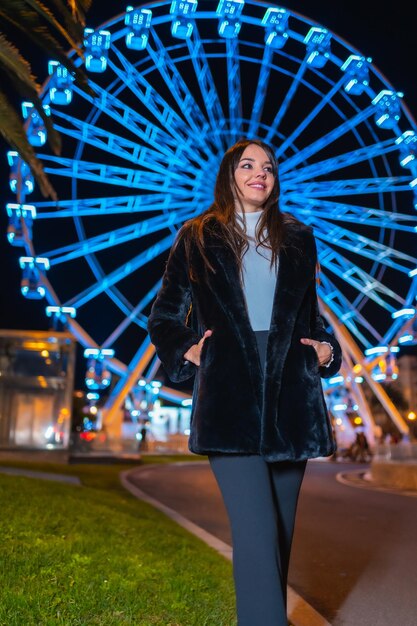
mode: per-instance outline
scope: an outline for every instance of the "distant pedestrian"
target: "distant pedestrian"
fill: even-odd
[[[352,461],[359,462],[367,462],[371,459],[372,454],[367,437],[363,431],[358,431],[355,436],[355,440],[353,441],[351,445],[348,449],[346,454]]]
[[[141,427],[140,431],[139,446],[139,450],[142,451],[146,451],[148,448],[147,437],[148,431],[147,424],[148,423],[144,422]]]

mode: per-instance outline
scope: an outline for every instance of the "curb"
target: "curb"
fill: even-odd
[[[401,496],[417,498],[417,490],[409,490],[389,487],[379,484],[373,480],[369,471],[363,470],[355,470],[357,471],[343,472],[336,473],[336,480],[342,484],[353,487],[388,493]]]

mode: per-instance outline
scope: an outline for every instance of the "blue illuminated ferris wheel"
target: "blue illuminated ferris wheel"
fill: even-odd
[[[153,378],[159,365],[146,332],[147,316],[159,286],[167,254],[181,223],[204,210],[212,201],[215,174],[223,152],[241,136],[258,137],[273,145],[280,163],[281,207],[315,228],[321,267],[320,301],[323,315],[338,334],[344,348],[343,380],[361,404],[360,379],[364,374],[372,385],[386,375],[398,346],[417,342],[416,312],[417,126],[402,97],[368,58],[328,29],[295,12],[255,0],[163,0],[132,7],[95,30],[85,29],[85,68],[97,97],[93,98],[76,87],[66,69],[52,60],[43,90],[44,105],[64,139],[64,152],[60,158],[42,150],[46,137],[42,121],[29,102],[23,105],[28,135],[60,196],[58,202],[39,200],[30,172],[16,153],[9,153],[12,186],[17,202],[8,204],[10,244],[22,246],[22,292],[26,297],[47,299],[47,314],[66,322],[93,362],[109,381],[112,372],[118,376],[108,407],[110,412],[140,377]],[[167,397],[182,397],[175,390],[163,389]]]

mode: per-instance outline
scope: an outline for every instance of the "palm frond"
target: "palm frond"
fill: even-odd
[[[82,36],[82,31],[86,24],[85,17],[85,12],[78,2],[74,2],[75,6],[73,7],[71,2],[64,3],[62,0],[43,0],[48,4],[50,4],[53,8],[56,14],[60,16],[63,20],[66,28],[73,34],[74,38],[76,38],[76,32],[80,33],[77,38],[80,39]]]
[[[28,37],[39,47],[45,51],[49,56],[58,61],[68,69],[74,76],[77,86],[89,95],[93,97],[96,95],[93,89],[89,86],[87,77],[83,71],[77,67],[67,55],[59,42],[51,33],[46,26],[42,24],[37,14],[32,11],[26,11],[18,18],[10,12],[5,12],[3,3],[0,6],[0,17],[6,20],[17,29],[20,30]]]
[[[57,195],[44,170],[42,165],[27,137],[24,124],[16,108],[10,100],[9,96],[19,95],[32,103],[44,121],[48,142],[55,154],[59,154],[61,149],[61,138],[54,126],[52,118],[46,114],[39,96],[41,88],[32,73],[31,64],[5,33],[22,32],[37,48],[42,50],[51,58],[62,64],[72,75],[76,85],[91,97],[95,97],[95,91],[90,87],[86,73],[74,63],[73,55],[68,55],[62,45],[69,45],[79,58],[83,58],[82,42],[86,11],[91,7],[91,0],[0,0],[0,23],[4,32],[0,32],[0,84],[3,89],[0,88],[0,133],[9,145],[17,151],[22,159],[28,164],[44,196],[56,199]]]
[[[83,56],[78,43],[82,37],[83,33],[81,25],[73,21],[70,28],[64,28],[45,4],[39,0],[25,0],[28,5],[42,18],[51,25],[53,29],[57,31],[62,38],[67,41],[70,47],[76,51],[79,56]],[[61,16],[65,18],[71,24],[70,15],[67,11],[66,13],[66,8],[62,3],[58,3],[66,14]]]
[[[17,77],[21,82],[27,85],[29,89],[34,90],[37,94],[41,87],[37,84],[36,77],[32,74],[30,64],[20,53],[17,47],[15,47],[0,31],[0,67],[9,72],[13,77]]]
[[[83,56],[79,44],[83,33],[79,33],[77,41],[69,35],[58,21],[44,4],[38,0],[1,0],[0,9],[0,15],[15,27],[26,32],[32,38],[33,32],[39,31],[45,38],[45,30],[56,43],[58,43],[56,37],[59,34],[76,51],[79,56]],[[45,23],[45,20],[48,24],[48,29]]]
[[[68,4],[70,8],[73,18],[80,22],[81,24],[85,25],[85,16],[91,7],[92,4],[92,0],[68,0]]]
[[[44,171],[42,163],[37,157],[33,148],[27,139],[22,123],[13,106],[5,95],[0,92],[0,133],[9,145],[18,152],[20,156],[29,166],[38,184],[43,196],[52,198],[53,200],[57,200],[57,194]]]

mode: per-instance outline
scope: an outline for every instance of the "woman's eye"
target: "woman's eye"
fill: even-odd
[[[250,163],[246,163],[242,165],[242,168],[247,169],[252,168],[252,165]]]
[[[265,170],[266,171],[269,173],[272,173],[273,172],[272,167],[268,167],[264,168]]]

